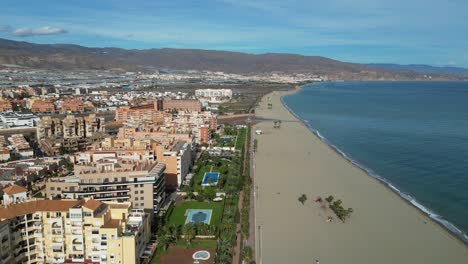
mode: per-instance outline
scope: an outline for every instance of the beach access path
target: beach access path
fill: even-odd
[[[256,116],[265,119],[252,128],[262,130],[263,134],[254,136],[258,141],[258,148],[254,158],[254,185],[252,189],[255,193],[252,203],[255,203],[255,247],[256,263],[261,264],[290,263],[316,263],[317,259],[322,264],[340,264],[344,263],[385,264],[403,263],[420,264],[438,263],[463,264],[468,263],[468,247],[428,217],[402,199],[394,192],[349,162],[320,140],[283,106],[280,99],[286,92],[276,91],[265,96],[256,110]],[[352,207],[354,212],[349,220],[344,223],[338,220],[330,210],[313,201],[319,196],[324,197],[332,195],[337,199],[341,199],[345,208]],[[298,200],[301,194],[306,194],[308,199],[303,206]],[[281,120],[281,128],[273,128],[273,120]],[[330,223],[326,221],[328,216],[333,216],[335,220]],[[272,109],[268,109],[267,103],[272,103]]]

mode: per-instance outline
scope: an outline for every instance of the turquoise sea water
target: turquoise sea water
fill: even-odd
[[[283,98],[287,106],[327,143],[335,147],[337,151],[374,176],[380,178],[403,197],[427,213],[433,218],[451,230],[467,242],[468,237],[461,232],[468,233],[468,82],[328,82],[305,86],[300,92]]]

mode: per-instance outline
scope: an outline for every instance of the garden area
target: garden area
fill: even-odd
[[[248,171],[244,169],[245,147],[247,132],[246,128],[237,129],[231,126],[226,126],[223,132],[229,136],[235,136],[235,141],[232,142],[237,151],[230,158],[222,158],[218,156],[210,156],[208,152],[201,153],[193,168],[194,175],[189,185],[182,188],[185,195],[180,197],[172,207],[167,211],[166,215],[159,224],[158,231],[158,250],[151,263],[193,263],[192,254],[200,249],[210,251],[211,259],[199,263],[232,263],[233,257],[233,248],[237,240],[236,225],[241,223],[241,215],[239,209],[239,196],[241,189],[245,188],[250,194],[250,183]],[[243,213],[242,220],[242,235],[248,238],[248,221],[249,195],[242,198],[245,205],[242,209]],[[224,193],[219,197],[215,196],[217,192]]]
[[[185,225],[187,216],[186,215],[186,211],[192,209],[204,209],[211,210],[211,218],[208,225],[214,226],[218,226],[221,218],[221,214],[223,209],[223,202],[205,202],[191,201],[187,201],[175,206],[168,212],[168,216],[167,223],[172,224],[179,226]]]
[[[196,251],[201,250],[207,250],[211,256],[209,260],[202,262],[203,263],[210,264],[214,263],[214,258],[216,250],[217,244],[216,240],[205,240],[197,239],[193,240],[189,246],[187,246],[186,242],[182,240],[177,241],[166,249],[161,247],[158,248],[151,262],[151,263],[156,264],[169,264],[176,263],[185,264],[183,263],[192,264],[194,261],[192,256]]]

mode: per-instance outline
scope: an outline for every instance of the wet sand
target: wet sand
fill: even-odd
[[[288,92],[277,91],[265,96],[256,110],[258,117],[282,120],[280,129],[273,128],[273,121],[264,121],[255,125],[254,129],[262,129],[263,135],[254,135],[258,142],[258,149],[254,156],[256,239],[256,258],[258,264],[291,263],[314,263],[317,258],[321,264],[363,263],[375,264],[396,263],[437,263],[464,264],[468,263],[468,247],[428,217],[402,199],[395,193],[341,156],[321,141],[282,105],[280,97]],[[350,219],[344,223],[337,219],[330,209],[324,209],[314,201],[317,196],[325,197],[329,195],[341,199],[345,208],[351,207],[355,210]],[[300,194],[306,194],[308,199],[303,206],[298,200]],[[326,222],[327,216],[334,216],[334,221],[330,223]],[[267,109],[268,97],[274,109]]]

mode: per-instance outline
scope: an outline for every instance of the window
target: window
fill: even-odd
[[[57,191],[61,191],[61,187],[57,187]]]
[[[121,181],[123,182],[126,182],[126,177],[121,177]]]
[[[142,184],[140,184],[140,186],[142,189],[144,185]]]
[[[133,178],[134,182],[137,182],[137,178]]]
[[[135,197],[135,200],[139,200],[139,198],[137,197]]]
[[[141,189],[140,194],[143,194],[144,192],[144,190],[142,190]]]
[[[114,177],[114,182],[118,182],[118,178],[116,177]]]
[[[138,194],[138,191],[137,190],[133,193]]]
[[[55,189],[55,187],[50,187],[50,190],[54,191]]]

